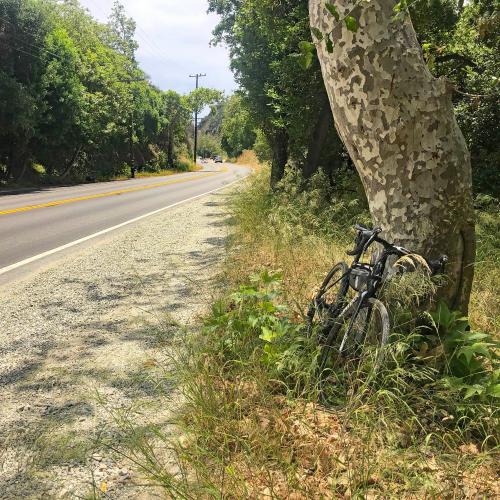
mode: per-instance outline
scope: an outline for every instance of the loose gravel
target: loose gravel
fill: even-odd
[[[227,194],[216,193],[158,214],[51,264],[49,268],[0,291],[0,499],[96,497],[95,490],[109,498],[159,498],[161,492],[142,486],[144,479],[128,460],[101,445],[100,435],[112,436],[117,424],[116,416],[126,411],[132,415],[136,425],[167,422],[172,409],[177,403],[174,389],[169,403],[157,398],[156,384],[148,374],[161,354],[162,337],[180,329],[166,326],[178,323],[192,327],[217,292],[214,277],[223,258],[227,231],[225,205]]]

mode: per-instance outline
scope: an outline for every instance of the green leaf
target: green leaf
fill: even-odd
[[[477,355],[481,355],[487,358],[489,358],[491,354],[489,347],[492,345],[484,342],[477,342],[473,344],[465,346],[461,348],[457,351],[457,357],[464,356],[469,364],[473,356]]]
[[[329,38],[327,38],[326,41],[326,48],[328,53],[333,53],[334,49],[334,45],[333,41]]]
[[[314,43],[307,41],[303,41],[299,42],[299,48],[302,54],[303,53],[312,53],[315,48],[315,47]],[[262,276],[264,279],[264,274]]]
[[[319,29],[315,27],[313,27],[312,26],[311,31],[313,35],[317,40],[322,41],[324,37],[324,36],[323,32]]]
[[[473,349],[476,354],[481,355],[482,355],[487,358],[490,358],[491,354],[490,348],[493,344],[488,343],[484,342],[477,342],[473,344],[472,343],[471,349]]]
[[[393,11],[397,14],[401,12],[402,10],[406,9],[407,5],[407,1],[406,0],[402,0],[394,6]]]
[[[355,18],[351,16],[347,16],[344,20],[346,26],[348,30],[353,32],[357,32],[358,28],[358,24]]]
[[[474,396],[475,395],[479,395],[483,393],[484,391],[484,387],[480,385],[476,384],[468,387],[465,394],[464,399],[467,399]]]
[[[470,332],[469,336],[468,334],[467,336],[467,340],[470,341],[484,340],[484,339],[489,337],[489,335],[484,333],[478,332]]]
[[[266,342],[271,343],[277,336],[277,334],[268,328],[266,327],[262,327],[262,334],[258,337],[262,340]]]
[[[299,53],[298,58],[299,63],[303,69],[307,69],[312,65],[314,51],[316,47],[315,47],[314,43],[307,41],[301,41],[299,44],[300,55]],[[281,280],[281,274],[273,275],[271,281],[266,282],[264,279],[264,283],[267,284]]]
[[[254,329],[257,324],[259,320],[259,318],[252,315],[251,314],[248,318],[248,322]]]
[[[494,397],[500,398],[500,384],[494,384],[487,388],[487,394]]]
[[[311,53],[308,53],[304,54],[300,54],[298,60],[301,67],[305,70],[309,69],[312,63],[313,59],[313,54]]]
[[[338,22],[340,18],[340,16],[336,6],[331,3],[327,3],[325,6],[326,8],[335,19]]]

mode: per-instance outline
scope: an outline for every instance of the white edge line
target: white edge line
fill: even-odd
[[[202,197],[216,192],[226,188],[234,184],[242,181],[245,177],[238,179],[218,188],[175,203],[148,213],[142,215],[119,224],[108,228],[74,241],[37,255],[0,269],[0,276],[10,271],[17,269],[26,265],[44,258],[87,241],[108,233],[120,228],[136,222],[174,207]]]

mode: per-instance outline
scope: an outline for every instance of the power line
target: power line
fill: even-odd
[[[38,59],[42,62],[47,62],[40,57],[40,56],[28,51],[26,51],[18,47],[13,46],[5,42],[2,42],[6,45],[12,49],[16,51],[21,52],[27,55],[29,55]]]
[[[94,7],[106,18],[110,17],[106,14],[97,1],[95,3],[94,0],[89,0]]]
[[[40,45],[22,39],[22,34],[16,33],[10,34],[20,42],[30,46],[35,49],[42,51],[54,57],[64,63],[64,59],[59,55]],[[162,60],[169,65],[171,61],[169,61],[161,54],[160,49],[156,50],[157,46],[155,46],[149,41],[150,39],[137,33],[137,34],[147,45],[152,55]],[[11,48],[32,56],[37,58],[42,61],[43,61],[38,55],[3,42]],[[94,5],[105,17],[106,15],[99,5],[92,0],[90,0],[93,6]],[[13,22],[1,15],[0,18],[11,25],[17,27]],[[136,26],[141,32],[145,33],[145,32],[136,22]],[[32,30],[24,30],[32,35],[36,34]],[[81,66],[81,61],[77,61],[77,65]]]
[[[136,35],[143,43],[142,48],[146,45],[149,50],[150,54],[161,60],[161,61],[165,63],[170,64],[172,63],[163,55],[163,51],[149,36],[146,31],[139,25],[134,18],[134,22],[136,26]],[[112,5],[111,5],[105,0],[110,9],[112,9]],[[100,12],[104,14],[102,10],[99,6]],[[95,5],[94,1],[90,0],[93,5]]]

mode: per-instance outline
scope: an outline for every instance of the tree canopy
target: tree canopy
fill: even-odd
[[[3,0],[0,4],[0,182],[28,182],[42,171],[47,179],[70,178],[78,179],[108,177],[128,172],[130,167],[144,166],[155,169],[167,166],[174,167],[179,154],[187,154],[190,144],[187,133],[190,123],[190,114],[195,108],[211,104],[220,99],[220,92],[210,89],[199,89],[188,96],[182,96],[172,91],[164,92],[152,85],[136,61],[135,22],[127,16],[122,4],[115,2],[108,23],[99,23],[75,0]]]
[[[311,36],[307,3],[300,0],[283,2],[274,0],[209,0],[209,9],[222,17],[214,32],[214,40],[229,45],[231,60],[231,67],[240,86],[242,98],[257,128],[261,130],[271,149],[275,177],[280,178],[285,163],[296,165],[308,175],[319,167],[330,172],[349,166],[350,162],[331,122],[326,121],[330,113],[316,51],[308,50],[317,39]],[[493,0],[472,0],[466,4],[461,0],[420,0],[408,4],[411,17],[429,67],[435,76],[444,76],[455,85],[454,101],[457,118],[471,151],[475,189],[485,192],[499,191],[494,180],[500,157],[500,147],[498,142],[500,118],[498,110],[499,82],[498,77],[500,64],[498,41],[499,16]],[[322,125],[321,116],[326,107],[327,114]],[[305,52],[308,60],[303,60]]]

